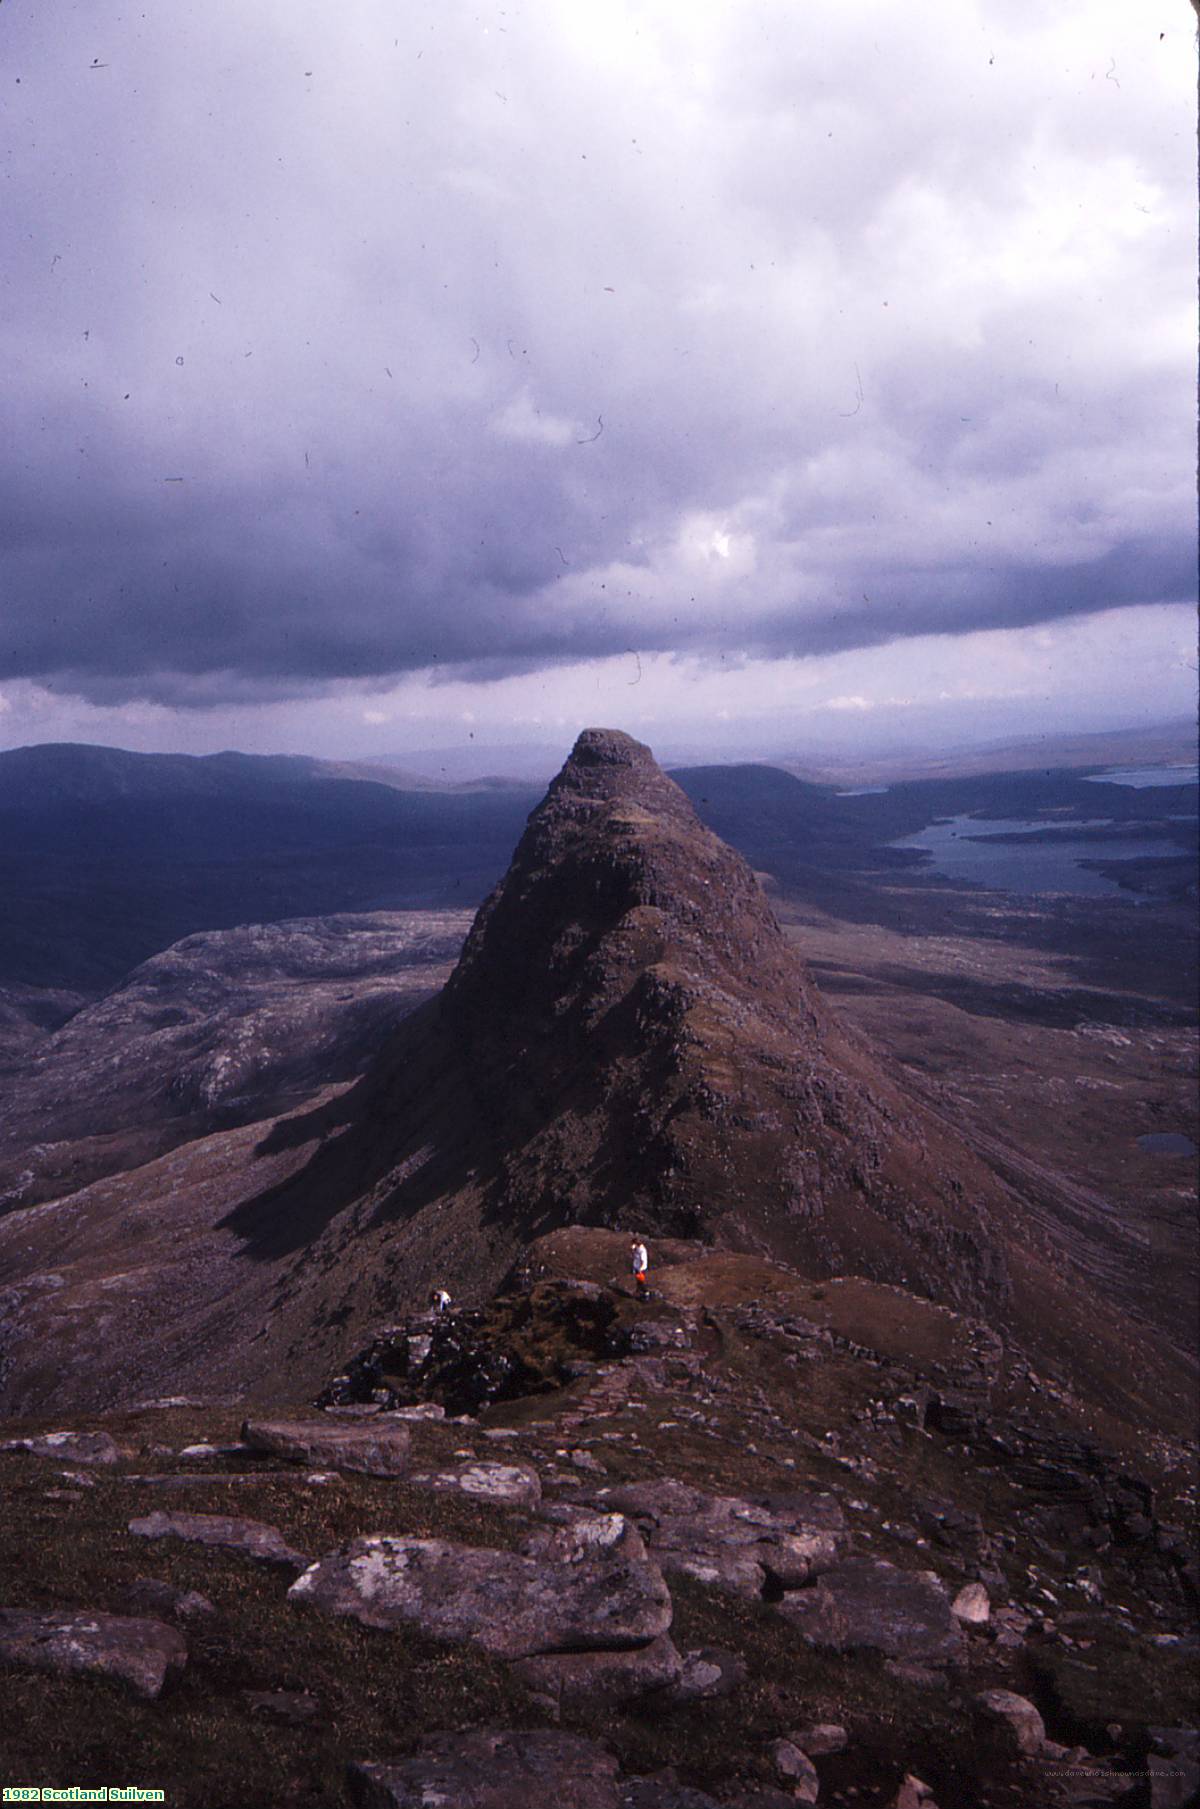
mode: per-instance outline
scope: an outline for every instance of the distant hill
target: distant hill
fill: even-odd
[[[350,911],[474,907],[503,871],[538,792],[520,787],[406,791],[358,777],[341,777],[323,763],[298,757],[148,755],[87,746],[56,744],[0,752],[0,985],[102,991],[144,960],[195,931]]]
[[[1096,768],[1126,764],[1156,765],[1196,759],[1197,725],[1195,718],[1181,718],[1144,727],[1090,732],[1046,733],[964,748],[953,748],[934,753],[909,749],[867,758],[778,755],[778,765],[808,780],[845,785],[931,778],[959,778],[990,773],[1078,768]]]

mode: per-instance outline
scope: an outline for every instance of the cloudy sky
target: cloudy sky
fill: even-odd
[[[804,0],[511,0],[507,7],[372,0],[226,0],[145,9],[116,0],[8,0],[0,12],[3,431],[0,448],[0,745],[68,738],[150,748],[379,753],[460,741],[553,742],[596,720],[678,747],[911,744],[1159,720],[1191,710],[1194,693],[1194,15],[1182,0]]]

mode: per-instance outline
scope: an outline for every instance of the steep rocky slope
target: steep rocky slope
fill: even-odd
[[[9,1408],[50,1400],[98,1406],[177,1388],[317,1388],[349,1345],[441,1280],[457,1295],[485,1299],[539,1234],[573,1222],[703,1238],[722,1248],[779,1257],[813,1279],[850,1272],[901,1286],[989,1319],[1094,1398],[1112,1394],[1130,1414],[1187,1412],[1169,1362],[1148,1333],[1099,1308],[1020,1198],[935,1112],[904,1095],[870,1052],[831,1020],[745,863],[701,825],[690,805],[641,745],[618,733],[587,731],[529,823],[505,880],[481,910],[446,989],[404,1021],[370,1073],[356,1086],[268,1129],[211,1136],[137,1170],[0,1224],[0,1280],[11,1289],[0,1392]],[[1142,1371],[1130,1376],[1124,1354],[1137,1337]]]

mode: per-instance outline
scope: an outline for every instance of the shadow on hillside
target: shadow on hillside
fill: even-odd
[[[1165,1000],[1079,988],[1036,988],[1013,982],[994,982],[957,974],[933,973],[892,965],[880,965],[860,974],[841,970],[831,963],[814,960],[810,964],[821,992],[827,996],[870,993],[895,988],[938,998],[974,1016],[1055,1028],[1073,1029],[1081,1022],[1108,1024],[1125,1028],[1186,1028],[1191,1024],[1191,1011]]]
[[[402,1023],[385,1058],[344,1095],[275,1124],[256,1149],[256,1156],[274,1156],[319,1141],[319,1148],[298,1172],[234,1208],[219,1224],[244,1239],[242,1254],[256,1260],[275,1260],[310,1245],[342,1211],[382,1187],[386,1190],[372,1214],[373,1220],[410,1218],[434,1200],[463,1185],[471,1172],[474,1141],[464,1133],[464,1083],[451,1045],[442,1031],[435,997]]]

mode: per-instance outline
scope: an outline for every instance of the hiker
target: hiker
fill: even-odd
[[[647,1289],[648,1254],[645,1242],[639,1238],[631,1246],[631,1263],[636,1285],[637,1298],[642,1299],[646,1297]]]
[[[440,1287],[433,1290],[430,1297],[430,1307],[438,1314],[445,1314],[451,1306],[451,1297],[445,1289]]]

